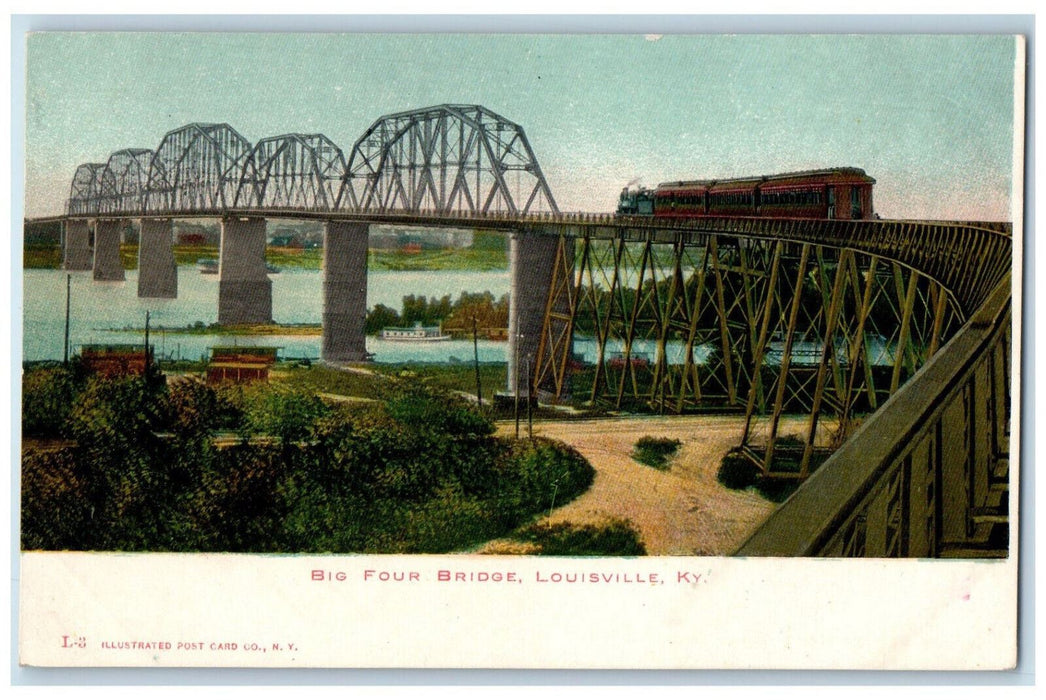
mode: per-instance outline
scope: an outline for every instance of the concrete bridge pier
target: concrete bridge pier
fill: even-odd
[[[359,362],[367,359],[365,339],[367,264],[369,225],[364,223],[327,221],[325,232],[323,265],[324,269],[322,331],[322,359],[327,362]]]
[[[90,238],[90,228],[87,220],[77,219],[67,219],[63,225],[63,269],[71,271],[84,271],[93,269],[93,255]]]
[[[95,224],[94,247],[93,279],[97,281],[122,281],[126,278],[120,257],[120,250],[122,221],[110,219],[98,219]]]
[[[518,380],[522,396],[527,396],[527,373],[533,376],[536,370],[536,357],[539,346],[549,294],[557,267],[558,237],[521,233],[513,233],[510,238],[509,262],[510,272],[509,340],[507,390],[510,394],[515,395]],[[572,262],[572,246],[567,253]]]
[[[223,218],[220,237],[218,321],[220,325],[227,325],[272,323],[272,283],[267,274],[265,262],[266,230],[266,220],[261,218]]]
[[[177,298],[177,268],[173,252],[172,223],[171,219],[142,219],[140,223],[140,233],[138,267],[139,271],[138,282],[138,298]]]

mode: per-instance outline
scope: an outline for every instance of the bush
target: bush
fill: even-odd
[[[515,527],[533,514],[552,510],[556,505],[568,502],[586,490],[594,480],[595,472],[589,463],[572,447],[544,438],[512,443],[497,464],[495,471],[489,474],[491,481],[489,486],[496,513],[506,529]]]
[[[682,443],[678,440],[662,437],[643,436],[636,443],[632,455],[633,459],[648,466],[662,470],[668,470],[668,459],[678,450]]]
[[[91,515],[89,505],[82,496],[83,482],[72,453],[69,449],[46,450],[24,447],[22,457],[22,473],[21,523],[22,549],[79,549],[83,547],[82,537]]]
[[[300,441],[308,437],[312,432],[317,421],[329,414],[330,408],[323,400],[314,394],[300,390],[264,384],[258,384],[244,391],[244,429],[248,435],[255,434],[277,437],[285,443]]]
[[[754,485],[761,476],[761,469],[750,460],[738,447],[724,455],[717,476],[718,481],[727,488],[737,490],[744,490]]]
[[[603,523],[578,525],[567,522],[551,524],[534,524],[516,533],[513,538],[536,545],[539,549],[536,554],[554,556],[636,556],[645,555],[646,551],[639,534],[629,521],[612,518]]]
[[[508,533],[525,521],[577,496],[593,482],[594,470],[575,450],[550,440],[510,441],[494,437],[492,422],[464,401],[424,385],[394,386],[385,401],[356,405],[330,405],[310,392],[278,386],[211,388],[193,381],[166,385],[141,378],[104,379],[93,376],[78,393],[63,428],[75,442],[55,451],[27,449],[23,452],[23,548],[32,549],[277,552],[444,552],[464,549]],[[215,443],[214,433],[231,427],[241,432],[243,441]],[[49,381],[27,386],[53,393]],[[27,394],[27,402],[45,403]]]
[[[85,384],[85,375],[76,364],[68,368],[63,367],[28,370],[23,376],[22,423],[22,434],[26,436],[45,437],[61,437],[67,434],[66,422],[79,394]]]
[[[389,416],[402,424],[412,426],[416,429],[457,436],[474,435],[492,435],[495,429],[493,422],[460,397],[421,383],[398,382],[389,391],[385,402]]]
[[[764,477],[761,468],[742,452],[740,448],[735,448],[724,456],[717,474],[718,481],[725,487],[736,490],[744,490],[752,488],[766,499],[775,502],[782,502],[795,491],[800,482],[796,479]]]
[[[780,503],[787,499],[798,487],[801,482],[797,479],[773,478],[761,477],[754,485],[757,492],[766,499],[776,503]]]

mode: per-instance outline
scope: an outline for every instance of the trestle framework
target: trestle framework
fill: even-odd
[[[549,293],[548,309],[537,357],[535,384],[547,398],[584,394],[591,403],[615,409],[680,413],[708,409],[744,411],[746,421],[741,445],[766,475],[806,478],[819,450],[840,445],[865,414],[872,413],[934,354],[965,318],[938,283],[900,264],[853,251],[803,243],[708,235],[689,241],[658,242],[653,235],[639,240],[599,240],[583,235],[579,239],[562,238]],[[808,415],[805,434],[790,437],[790,470],[782,472],[774,458],[783,415]]]
[[[1010,426],[1014,411],[1011,393],[1012,312],[1009,278],[1000,282],[994,294],[917,375],[882,407],[779,508],[737,552],[744,556],[786,556],[1004,558],[1009,555],[1011,502],[1017,503],[1010,492]]]

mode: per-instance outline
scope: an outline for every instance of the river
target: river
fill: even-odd
[[[178,298],[171,300],[137,298],[137,270],[127,270],[125,282],[93,282],[91,271],[71,273],[70,342],[74,354],[85,343],[142,343],[143,337],[119,329],[144,327],[146,311],[150,312],[150,324],[154,332],[150,340],[158,355],[175,359],[198,359],[209,355],[209,347],[221,345],[280,346],[282,358],[320,358],[320,336],[281,335],[261,336],[165,333],[162,328],[183,328],[198,323],[209,325],[217,321],[218,275],[201,274],[194,266],[180,266]],[[32,269],[23,271],[23,360],[62,360],[65,313],[66,271]],[[383,304],[400,311],[403,296],[411,294],[439,297],[449,294],[456,299],[461,292],[491,292],[498,298],[509,290],[508,270],[500,271],[373,271],[368,274],[367,307]],[[322,272],[315,270],[286,270],[270,276],[273,283],[273,321],[282,324],[320,324],[322,315]],[[378,362],[443,362],[472,359],[473,349],[471,340],[455,340],[433,343],[398,343],[367,337],[367,347]],[[486,362],[506,361],[507,342],[479,341],[480,360]]]
[[[181,266],[179,271],[179,296],[174,300],[137,298],[137,270],[127,271],[125,282],[93,282],[91,271],[71,273],[71,304],[70,345],[74,355],[83,344],[143,343],[144,337],[120,329],[144,327],[146,311],[150,312],[154,352],[167,359],[207,359],[210,347],[234,345],[280,347],[280,358],[320,358],[321,337],[317,335],[243,335],[166,333],[163,328],[184,328],[201,322],[204,326],[217,322],[218,275],[200,273],[195,267]],[[505,271],[373,271],[368,274],[367,305],[372,308],[379,303],[400,311],[403,296],[411,294],[438,298],[449,294],[455,299],[463,292],[492,292],[497,298],[509,291],[509,272]],[[23,272],[23,360],[62,360],[64,327],[66,271],[33,269]],[[273,276],[273,318],[279,324],[320,324],[322,315],[322,271],[289,269]],[[414,343],[388,341],[368,336],[365,344],[377,363],[472,361],[472,340]],[[508,343],[480,339],[478,346],[480,362],[506,362]],[[574,350],[579,359],[593,363],[597,357],[596,342],[590,338],[575,337]],[[893,363],[892,350],[882,338],[871,338],[873,364]],[[647,362],[656,357],[656,343],[651,340],[635,341],[631,356]],[[665,345],[669,364],[682,364],[685,356],[684,343],[673,339]],[[808,355],[820,358],[821,345],[796,344],[794,362],[809,362]],[[780,363],[780,351],[772,342],[767,358],[769,364]],[[694,347],[694,361],[701,363],[710,351],[706,346]],[[624,350],[618,341],[607,346],[609,358]],[[845,362],[845,347],[837,350]]]

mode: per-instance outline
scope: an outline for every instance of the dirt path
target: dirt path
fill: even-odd
[[[535,433],[571,444],[585,456],[597,471],[593,485],[585,494],[551,513],[551,522],[597,523],[609,517],[626,518],[638,529],[649,555],[728,555],[733,553],[775,508],[775,504],[754,493],[728,490],[715,479],[723,455],[737,444],[744,424],[742,416],[688,416],[667,418],[657,417],[613,420],[546,422],[535,424]],[[644,435],[679,439],[683,443],[665,472],[637,463],[630,455],[636,441]],[[500,434],[512,434],[513,425],[498,426]]]

